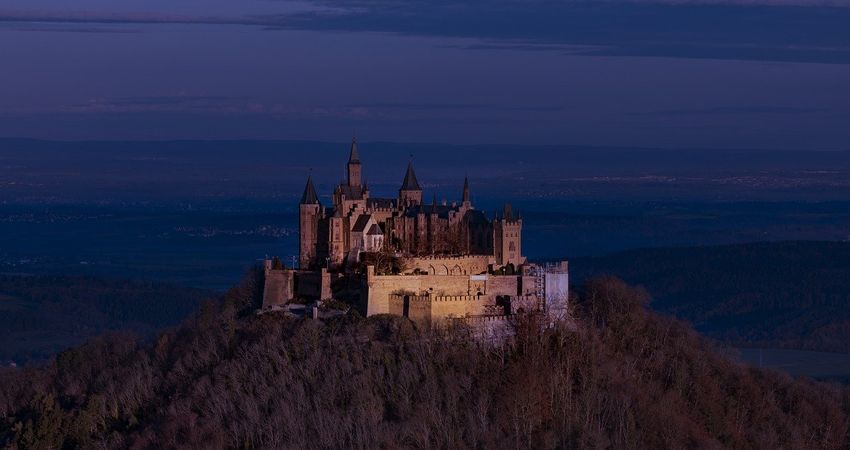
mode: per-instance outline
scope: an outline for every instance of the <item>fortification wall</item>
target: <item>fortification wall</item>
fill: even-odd
[[[434,297],[431,306],[432,322],[440,322],[449,317],[463,317],[485,315],[485,306],[494,304],[493,298],[489,296],[443,296],[439,297]]]
[[[495,296],[516,296],[519,292],[519,281],[520,277],[516,276],[491,276],[487,278],[486,289],[486,293]]]
[[[325,269],[319,272],[305,271],[300,271],[296,273],[295,291],[296,295],[303,298],[321,300],[329,299],[333,297],[331,286],[332,279],[331,274]]]
[[[284,305],[293,299],[294,289],[294,272],[287,270],[266,270],[265,275],[264,291],[263,296],[263,309],[267,308]]]
[[[381,276],[375,275],[372,267],[367,274],[361,300],[366,306],[367,316],[390,313],[389,297],[393,294],[402,294],[415,295],[430,294],[442,296],[449,295],[470,295],[470,276],[445,276],[419,275],[399,276],[395,275]]]
[[[409,267],[406,273],[412,274],[417,270],[421,273],[426,273],[432,275],[474,275],[486,273],[490,264],[493,264],[494,260],[493,256],[483,255],[468,255],[470,256],[448,257],[417,257],[409,259]]]

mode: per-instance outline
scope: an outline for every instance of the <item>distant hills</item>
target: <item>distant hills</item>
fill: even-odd
[[[20,276],[0,275],[0,366],[9,362],[43,361],[63,350],[106,332],[117,331],[134,334],[143,338],[150,337],[165,327],[176,325],[198,309],[202,300],[213,297],[212,291],[182,287],[174,284],[74,276]]]
[[[697,330],[706,335],[736,346],[850,352],[850,243],[834,242],[797,241],[793,242],[769,242],[740,245],[632,250],[596,258],[580,258],[571,260],[572,274],[576,281],[592,275],[609,274],[621,277],[628,282],[645,287],[653,297],[651,308],[663,314],[669,314],[691,322]]]

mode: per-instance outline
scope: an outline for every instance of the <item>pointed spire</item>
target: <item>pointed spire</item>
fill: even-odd
[[[312,173],[308,178],[306,186],[300,204],[305,205],[310,205],[319,204],[319,200],[312,179]]]
[[[356,139],[356,135],[352,137],[352,141],[350,153],[350,157],[348,163],[351,164],[360,164],[359,154]]]
[[[437,197],[436,192],[433,196],[432,205],[432,213],[436,213],[437,211]]]
[[[470,202],[470,192],[469,181],[468,176],[465,178],[462,197],[462,201],[465,203]]]
[[[413,162],[411,161],[408,166],[401,190],[406,191],[421,191],[421,188],[416,177],[415,172],[413,166]]]

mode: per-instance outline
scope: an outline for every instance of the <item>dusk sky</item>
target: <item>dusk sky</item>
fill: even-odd
[[[0,0],[0,136],[51,139],[297,139],[344,141],[355,131],[365,141],[611,145],[685,148],[850,149],[850,1],[759,0],[646,2],[466,0],[336,0],[295,2],[267,0]]]

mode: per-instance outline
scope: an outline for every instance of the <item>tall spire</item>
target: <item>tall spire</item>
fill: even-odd
[[[319,200],[312,180],[312,173],[308,178],[307,183],[300,204],[303,205],[312,205],[319,204]]]
[[[350,164],[354,163],[355,164],[359,164],[360,162],[358,149],[356,139],[356,135],[352,137],[352,142],[350,152],[350,157],[348,163]]]
[[[415,172],[413,166],[413,162],[411,161],[408,166],[404,180],[401,189],[403,191],[421,191],[421,188],[416,177]]]
[[[349,160],[347,166],[347,181],[349,186],[353,187],[357,187],[361,186],[362,180],[362,168],[357,147],[356,136],[353,136],[352,141]]]
[[[465,177],[463,190],[462,199],[463,202],[466,203],[470,202],[470,192],[469,181],[468,177],[469,176]]]

